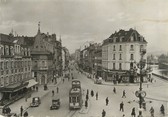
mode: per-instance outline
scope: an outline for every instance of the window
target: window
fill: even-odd
[[[140,53],[144,48],[144,46],[142,45],[140,45]]]
[[[133,51],[134,50],[134,46],[132,45],[130,45],[130,50]]]
[[[122,60],[122,54],[120,54],[119,59],[120,60]]]
[[[4,78],[2,76],[0,79],[0,86],[3,86],[4,84]]]
[[[2,70],[4,69],[4,62],[0,62],[1,71]]]
[[[113,54],[113,60],[115,60],[115,54]]]
[[[45,61],[42,61],[42,66],[45,66]]]
[[[2,45],[0,45],[0,55],[4,55],[4,46]]]
[[[115,71],[115,63],[113,63],[113,68]]]
[[[119,68],[121,71],[122,67],[122,63],[119,63]]]
[[[122,51],[122,45],[120,45],[119,51]]]
[[[9,55],[9,46],[5,46],[5,54],[8,55]]]
[[[113,47],[113,51],[115,51],[115,44]]]
[[[131,53],[130,60],[133,60],[134,59],[134,55],[132,54]]]

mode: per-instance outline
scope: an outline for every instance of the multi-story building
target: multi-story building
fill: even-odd
[[[140,60],[141,56],[141,49],[146,49],[147,43],[143,36],[140,35],[136,30],[132,29],[131,29],[127,31],[123,30],[120,30],[111,35],[107,40],[106,38],[103,42],[102,49],[102,60],[103,74],[103,78],[106,80],[116,80],[116,76],[117,74],[117,78],[121,78],[123,73],[124,73],[132,68],[137,68],[137,64]],[[126,80],[130,81],[130,79],[128,78],[124,80]],[[146,55],[144,57],[146,60]]]
[[[56,40],[56,36],[55,34],[49,35],[49,33],[45,34],[40,32],[40,25],[39,23],[38,31],[37,35],[34,38],[34,40],[29,40],[34,42],[32,42],[31,50],[32,62],[33,63],[32,70],[33,77],[41,84],[47,84],[50,80],[54,78],[55,75],[60,76],[62,75],[62,48],[61,39],[60,41]]]
[[[78,50],[75,50],[75,60],[78,66],[79,66],[80,62],[80,49],[76,49]]]
[[[31,62],[30,49],[27,45],[26,41],[21,37],[14,37],[12,33],[8,34],[10,35],[2,34],[0,34],[0,77],[0,95],[1,105],[3,105],[10,101],[15,100],[20,97],[23,96],[29,87],[27,87],[29,83],[28,81],[32,79],[31,74]],[[31,86],[34,84],[30,84]]]
[[[96,45],[95,50],[95,55],[94,53],[95,57],[95,64],[94,62],[95,66],[94,68],[96,69],[94,69],[95,71],[96,76],[102,77],[102,46],[103,45],[100,44]]]

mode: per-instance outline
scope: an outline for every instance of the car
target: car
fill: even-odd
[[[32,100],[32,104],[31,102],[30,107],[38,107],[41,103],[40,97],[33,97]]]
[[[95,78],[95,83],[98,84],[102,84],[102,78],[100,77],[96,79]]]
[[[52,103],[50,107],[50,110],[59,109],[60,105],[60,98],[59,97],[55,97],[52,99]]]

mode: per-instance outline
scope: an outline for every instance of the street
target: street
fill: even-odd
[[[62,117],[100,117],[103,109],[106,111],[106,116],[109,117],[121,117],[124,115],[128,117],[130,117],[132,108],[135,107],[136,116],[137,114],[138,116],[139,108],[138,99],[135,95],[135,91],[139,90],[139,86],[137,85],[132,85],[128,86],[124,85],[112,85],[94,84],[94,83],[93,79],[89,79],[86,75],[79,73],[75,70],[73,72],[73,76],[81,81],[81,84],[83,92],[83,103],[85,100],[87,88],[89,90],[89,95],[88,108],[82,107],[83,112],[80,110],[69,111],[69,97],[68,99],[69,94],[69,90],[71,86],[71,80],[65,79],[64,83],[62,82],[60,83],[59,88],[59,94],[61,101],[61,105],[59,109],[57,110],[50,110],[52,95],[51,91],[54,90],[56,95],[56,87],[52,86],[49,86],[50,93],[42,99],[42,102],[40,106],[36,108],[29,108],[28,111],[29,115],[35,117],[53,117],[57,116]],[[147,92],[147,97],[155,96],[155,94],[158,95],[159,90],[165,88],[165,86],[167,87],[166,82],[159,80],[157,80],[157,82],[152,84],[148,84],[148,88],[147,85],[143,85],[143,89]],[[155,100],[147,99],[145,99],[147,103],[146,106],[147,110],[142,112],[144,116],[145,114],[145,117],[150,117],[150,113],[149,110],[151,106],[153,106],[155,110],[155,115],[160,116],[159,107],[160,109],[161,103],[165,105],[165,108],[167,103],[167,102]],[[124,112],[119,111],[121,102],[125,103],[124,104]],[[124,89],[126,92],[126,98],[122,98],[122,95]],[[109,102],[109,103],[106,107],[106,103],[105,100],[108,96]],[[92,97],[91,98],[90,91],[93,90],[94,92],[94,96]],[[116,94],[113,93],[113,88],[115,87],[116,89]],[[96,96],[95,95],[97,91],[98,93],[98,100],[96,100]],[[161,91],[159,95],[164,95]],[[149,101],[153,101],[150,104]],[[163,97],[162,99],[166,96],[161,96]],[[167,89],[164,90],[167,91]]]

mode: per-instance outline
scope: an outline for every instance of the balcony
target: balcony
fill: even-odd
[[[48,68],[48,66],[34,66],[33,65],[32,70],[47,70]]]

